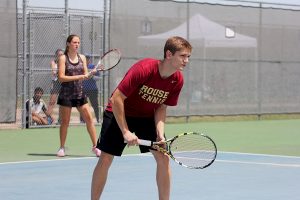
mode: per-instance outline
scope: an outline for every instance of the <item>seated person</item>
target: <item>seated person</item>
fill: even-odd
[[[41,99],[42,96],[44,92],[42,88],[38,87],[34,89],[34,95],[32,99],[26,101],[26,105],[27,117],[26,122],[27,120],[26,127],[27,129],[29,126],[28,122],[29,117],[28,112],[29,114],[29,106],[30,104],[31,114],[31,123],[29,124],[43,125],[47,125],[52,124],[53,120],[53,118],[48,111],[45,103],[43,99]]]

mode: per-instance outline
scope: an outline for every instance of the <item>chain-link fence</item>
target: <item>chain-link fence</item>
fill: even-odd
[[[37,8],[25,6],[19,10],[17,17],[17,41],[18,47],[16,123],[17,127],[25,127],[26,119],[26,100],[31,98],[36,87],[41,87],[44,91],[43,99],[48,105],[52,83],[50,61],[54,59],[54,54],[57,48],[65,49],[65,41],[68,34],[75,33],[81,36],[81,53],[90,55],[93,63],[109,48],[119,48],[122,52],[122,61],[117,67],[103,75],[97,81],[99,110],[100,114],[109,96],[131,65],[139,59],[146,57],[162,58],[163,45],[168,36],[177,35],[187,38],[194,47],[189,66],[184,71],[185,83],[178,106],[170,109],[168,116],[229,115],[250,114],[259,115],[267,113],[300,113],[300,107],[300,58],[297,54],[300,50],[300,14],[300,6],[242,1],[195,1],[116,0],[99,0],[99,4],[104,7],[103,11],[90,11],[59,8]],[[80,124],[80,116],[75,108],[72,116],[71,123]],[[58,105],[54,110],[54,118],[58,121]],[[1,53],[1,58],[6,59]]]
[[[70,34],[75,34],[79,35],[81,40],[80,53],[87,55],[91,58],[91,63],[96,62],[103,53],[105,48],[104,38],[106,25],[104,11],[76,10],[67,8],[63,9],[59,8],[42,8],[30,7],[23,4],[23,9],[18,14],[17,20],[18,28],[18,65],[17,94],[18,98],[17,111],[17,117],[16,124],[24,128],[26,124],[30,127],[37,127],[31,123],[31,119],[26,115],[26,101],[32,98],[34,93],[35,88],[40,87],[45,91],[42,97],[48,107],[50,98],[57,98],[57,93],[52,94],[51,90],[53,86],[52,79],[52,70],[49,63],[55,59],[55,51],[58,49],[64,49],[67,36]],[[103,95],[105,90],[106,74],[101,74],[96,80],[97,91],[96,95],[97,103],[96,101],[97,109],[91,106],[91,110],[94,116],[100,116],[103,109],[104,101]],[[54,126],[59,124],[59,110],[57,104],[53,109],[52,114],[54,121],[50,126]],[[71,117],[71,124],[77,124],[81,123],[79,114],[77,110],[73,109]],[[105,6],[101,5],[107,2],[99,0],[99,7]]]
[[[143,57],[163,58],[163,46],[166,39],[171,36],[178,35],[188,39],[194,47],[189,66],[184,70],[185,82],[179,105],[169,110],[169,116],[214,115],[229,115],[250,114],[259,115],[267,113],[300,113],[300,70],[299,66],[300,60],[298,53],[300,49],[300,21],[296,19],[300,17],[300,6],[295,5],[287,6],[246,1],[216,1],[212,4],[207,1],[176,1],[126,0],[111,0],[111,30],[110,34],[112,46],[121,48],[124,53],[124,57],[118,71],[112,71],[111,87],[115,87],[121,77],[131,64]]]

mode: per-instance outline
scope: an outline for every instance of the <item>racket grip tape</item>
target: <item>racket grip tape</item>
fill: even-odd
[[[147,140],[139,139],[139,145],[146,146],[152,146],[153,144],[153,142],[149,140]]]
[[[153,142],[148,140],[139,139],[138,141],[139,145],[146,146],[152,146],[153,144]],[[127,143],[126,139],[125,141],[124,139],[124,143]]]

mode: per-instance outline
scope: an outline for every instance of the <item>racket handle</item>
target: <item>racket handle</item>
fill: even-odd
[[[90,73],[89,71],[88,75],[88,79],[92,78],[94,76],[91,71]]]
[[[153,144],[153,142],[149,140],[147,140],[139,139],[138,141],[139,145],[146,146],[152,146]],[[126,139],[125,141],[124,139],[124,143],[127,143]]]
[[[139,145],[146,146],[152,146],[153,142],[148,140],[139,139]]]

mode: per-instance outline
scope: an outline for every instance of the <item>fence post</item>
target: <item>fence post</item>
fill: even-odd
[[[68,7],[69,3],[68,0],[65,0],[65,35],[66,33],[65,37],[65,41],[66,40],[70,33],[69,17],[69,5]]]
[[[22,57],[23,73],[22,80],[23,84],[22,91],[22,128],[26,128],[26,103],[27,93],[26,95],[27,87],[27,0],[23,0],[23,28],[23,34],[22,43],[23,53]]]

